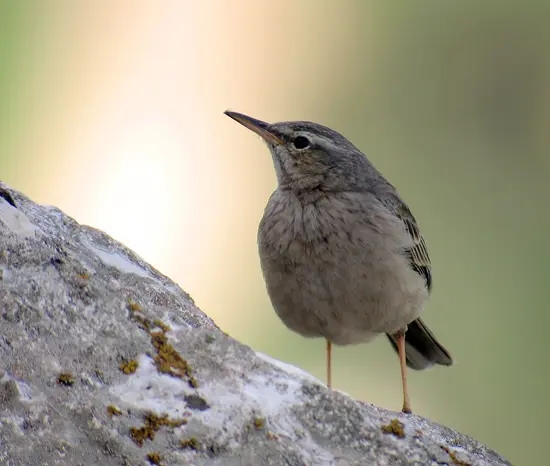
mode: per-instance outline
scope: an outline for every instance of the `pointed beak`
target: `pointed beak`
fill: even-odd
[[[255,119],[246,115],[239,113],[231,111],[225,111],[224,113],[228,116],[252,131],[256,133],[262,137],[265,141],[274,144],[283,144],[283,141],[277,136],[269,129],[269,124],[263,121]]]

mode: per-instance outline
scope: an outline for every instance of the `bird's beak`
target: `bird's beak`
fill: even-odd
[[[270,125],[264,121],[258,120],[243,114],[227,110],[224,113],[236,121],[259,135],[267,142],[274,144],[282,144],[283,142],[280,138],[273,133],[269,128]]]

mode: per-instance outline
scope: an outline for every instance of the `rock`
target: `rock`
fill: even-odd
[[[77,223],[56,208],[36,204],[0,182],[0,464],[8,466],[39,465],[294,465],[399,465],[403,464],[474,465],[506,465],[507,461],[474,440],[415,415],[404,415],[379,409],[327,388],[307,373],[253,351],[223,333],[178,286],[119,243],[97,230]]]

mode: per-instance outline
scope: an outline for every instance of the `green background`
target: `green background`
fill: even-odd
[[[547,441],[550,410],[549,342],[550,186],[550,4],[546,2],[381,2],[344,1],[337,3],[306,1],[266,8],[236,1],[232,16],[213,9],[196,11],[190,1],[186,11],[200,24],[238,24],[241,38],[214,73],[194,69],[198,81],[204,78],[217,97],[202,89],[193,110],[195,116],[205,101],[200,146],[207,153],[212,144],[207,170],[201,165],[193,175],[204,186],[207,172],[237,196],[214,213],[210,201],[192,198],[202,230],[186,242],[186,248],[212,251],[204,256],[206,270],[199,269],[202,256],[189,266],[199,272],[177,275],[178,266],[137,247],[140,254],[178,281],[227,332],[256,349],[301,367],[324,379],[324,342],[303,339],[283,328],[270,308],[255,255],[255,226],[274,183],[267,150],[250,134],[222,119],[226,106],[269,120],[308,119],[333,127],[350,138],[397,187],[413,211],[426,238],[434,268],[434,288],[424,319],[456,359],[455,366],[409,375],[413,410],[470,435],[495,449],[516,465],[548,465]],[[102,35],[100,28],[90,35],[65,27],[83,16],[108,17],[113,13],[108,3],[76,2],[84,11],[63,2],[0,1],[0,179],[40,201],[59,205],[80,221],[94,221],[73,199],[81,197],[83,206],[92,205],[102,184],[84,187],[66,182],[87,172],[94,154],[74,154],[71,165],[56,156],[64,137],[72,134],[77,121],[63,120],[52,133],[43,129],[64,107],[78,106],[78,92],[54,85],[58,72],[63,83],[74,83],[63,66]],[[333,384],[353,396],[394,409],[400,408],[399,362],[383,338],[371,344],[335,349]],[[196,49],[214,62],[232,36],[214,27],[208,38],[197,36]],[[128,2],[110,19],[110,34],[123,33],[127,18],[141,13]],[[241,106],[240,93],[232,90],[238,77],[251,84],[249,101]],[[194,132],[192,120],[171,122],[185,134]],[[178,204],[194,194],[184,191],[180,198],[169,199],[176,217]],[[176,42],[168,55],[177,61],[186,59]],[[214,200],[224,201],[214,181],[209,188]],[[204,247],[201,231],[219,232]],[[167,251],[184,248],[178,241],[168,238]],[[162,242],[163,232],[154,237],[143,233],[145,242]],[[80,78],[77,84],[88,91],[96,85]],[[152,209],[143,222],[161,222]],[[194,230],[193,218],[186,218],[181,229]],[[99,225],[131,245],[106,223]],[[248,13],[254,33],[246,40]],[[237,168],[228,175],[227,157]],[[103,63],[103,73],[109,77],[109,62]],[[124,205],[132,205],[135,196],[124,198]],[[95,74],[93,63],[82,74]],[[264,87],[255,87],[256,74]],[[251,61],[240,63],[241,53]],[[151,157],[160,157],[161,147]]]

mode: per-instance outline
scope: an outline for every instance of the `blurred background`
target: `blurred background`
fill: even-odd
[[[256,227],[275,182],[270,156],[261,139],[223,115],[227,107],[269,121],[304,119],[322,123],[344,133],[397,186],[417,217],[428,243],[434,267],[434,290],[424,318],[456,359],[456,366],[409,374],[413,408],[418,413],[470,435],[500,452],[516,465],[547,465],[548,420],[550,415],[549,265],[550,205],[550,3],[494,1],[424,2],[214,1],[70,1],[0,1],[0,178],[40,203],[56,205],[81,222],[103,229],[179,283],[225,331],[253,348],[300,367],[324,380],[324,342],[294,336],[277,320],[265,291],[256,250]],[[360,399],[398,410],[401,402],[398,360],[384,337],[371,344],[335,349],[334,386]]]

